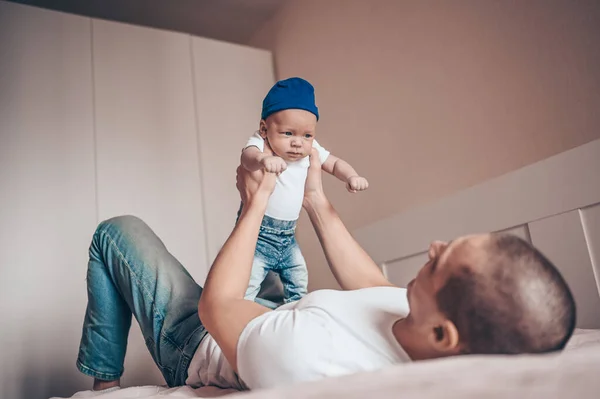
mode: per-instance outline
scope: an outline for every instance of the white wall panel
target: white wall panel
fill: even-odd
[[[263,99],[274,82],[271,52],[207,39],[193,37],[193,55],[196,96],[196,109],[199,129],[200,157],[206,212],[205,219],[207,224],[209,260],[213,260],[233,228],[240,202],[239,195],[235,187],[235,172],[240,160],[241,151],[247,140],[259,126],[261,108]]]
[[[530,233],[533,244],[549,258],[560,271],[572,290],[577,306],[577,327],[582,328],[600,328],[600,298],[596,284],[592,266],[580,216],[579,210],[573,211],[543,219],[529,224]]]
[[[424,252],[432,239],[448,240],[466,234],[494,231],[510,232],[530,241],[547,254],[552,261],[556,263],[572,289],[578,305],[579,327],[600,327],[600,301],[599,297],[600,277],[600,200],[600,180],[597,175],[600,168],[600,139],[586,144],[451,195],[434,202],[403,212],[359,229],[353,232],[357,240],[378,263],[387,263],[388,274],[395,281],[405,284],[418,266],[411,255]]]
[[[353,232],[358,241],[377,262],[398,258],[423,251],[433,239],[450,240],[462,235],[475,233],[501,230],[600,202],[600,180],[597,175],[600,168],[600,139],[490,180],[435,201],[398,214],[361,228]]]
[[[405,258],[387,263],[384,266],[385,273],[389,281],[398,286],[406,288],[409,282],[414,278],[415,278],[418,272],[428,261],[428,255],[426,251],[425,253],[418,254]]]
[[[188,35],[103,21],[93,20],[94,79],[96,116],[98,198],[100,220],[123,214],[132,214],[144,219],[198,282],[203,283],[208,269],[203,215],[197,139],[195,120],[190,39]],[[145,384],[164,383],[147,350],[137,326],[132,329],[124,379],[125,384]]]
[[[528,226],[526,225],[519,225],[521,226],[517,226],[510,228],[498,231],[500,233],[502,233],[511,234],[523,239],[524,240],[531,243]]]
[[[68,396],[89,386],[89,381],[75,369],[75,365],[86,301],[85,278],[87,262],[87,251],[96,222],[94,167],[90,19],[0,1],[0,313],[2,321],[0,336],[0,398],[46,398],[52,396]]]
[[[409,282],[414,278],[415,278],[418,272],[425,264],[428,260],[428,255],[426,251],[418,254],[413,255],[388,262],[385,262],[383,267],[389,281],[401,287],[406,287]],[[499,232],[511,234],[515,235],[529,242],[530,242],[529,232],[526,225],[522,225],[499,231]]]
[[[592,206],[585,208],[580,211],[586,240],[594,272],[595,279],[598,290],[600,293],[600,203]]]

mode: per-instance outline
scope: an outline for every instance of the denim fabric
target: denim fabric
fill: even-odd
[[[123,366],[132,314],[140,325],[147,347],[169,386],[184,385],[187,377],[187,369],[197,347],[207,333],[198,316],[197,307],[202,290],[185,269],[168,251],[162,242],[144,222],[132,216],[121,216],[101,223],[96,230],[90,247],[87,277],[88,303],[83,325],[82,335],[77,363],[78,369],[83,373],[101,380],[117,380],[124,372]]]
[[[269,270],[278,274],[282,282],[285,303],[297,301],[307,294],[308,274],[305,261],[295,237],[296,221],[284,221],[275,219],[268,216],[264,216],[260,229],[255,252],[249,284],[244,298],[251,300],[256,300],[262,284]],[[241,212],[240,207],[238,219]]]

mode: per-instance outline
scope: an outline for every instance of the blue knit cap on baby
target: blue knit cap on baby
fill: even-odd
[[[265,119],[272,114],[287,109],[300,109],[305,110],[314,114],[318,121],[319,117],[318,109],[315,103],[314,87],[307,81],[298,77],[295,77],[279,81],[270,89],[263,102],[261,118]]]

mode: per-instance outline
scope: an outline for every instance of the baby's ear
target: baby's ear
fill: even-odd
[[[261,119],[259,127],[259,132],[260,136],[264,139],[267,135],[267,131],[266,122],[264,119]]]

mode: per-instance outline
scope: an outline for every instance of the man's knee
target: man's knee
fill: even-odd
[[[147,228],[147,225],[139,218],[135,216],[129,215],[122,215],[105,220],[99,223],[96,229],[96,236],[105,233],[125,232],[132,229]]]

